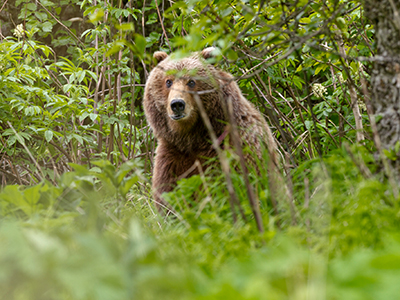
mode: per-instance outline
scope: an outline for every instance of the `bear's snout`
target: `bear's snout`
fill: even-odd
[[[184,110],[185,108],[185,104],[184,100],[180,99],[175,99],[171,101],[171,108],[173,112],[177,114],[181,114]]]
[[[182,99],[175,99],[171,101],[170,106],[171,109],[174,114],[175,115],[171,116],[174,120],[177,120],[183,118],[184,116],[183,112],[184,112],[186,105],[185,101]]]

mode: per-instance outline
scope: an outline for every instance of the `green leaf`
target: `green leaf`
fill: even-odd
[[[296,75],[294,75],[292,79],[294,84],[295,84],[297,88],[302,89],[303,84],[305,83],[303,79]]]
[[[135,45],[137,50],[139,54],[140,55],[144,54],[146,46],[146,40],[142,35],[136,34],[135,37]]]
[[[72,134],[72,137],[77,140],[80,144],[83,144],[83,138],[80,136],[76,134]]]
[[[89,114],[86,110],[85,112],[84,112],[79,116],[79,120],[82,122]]]
[[[53,136],[53,131],[51,130],[47,130],[44,135],[45,135],[45,138],[47,142],[50,142],[52,140]]]
[[[89,18],[92,23],[95,23],[103,19],[104,15],[104,10],[100,8],[96,10],[95,9],[94,13],[91,14],[90,13]]]
[[[238,54],[236,53],[237,52],[231,49],[229,49],[227,53],[227,57],[231,60],[237,60],[238,56]]]
[[[124,23],[116,25],[116,29],[118,29],[124,31],[133,31],[134,29],[134,24],[132,23]]]
[[[74,86],[71,84],[65,84],[63,87],[63,92],[66,93],[70,91],[70,89]]]
[[[10,147],[16,143],[17,139],[18,138],[14,135],[10,136],[7,140],[8,147],[9,145]]]
[[[306,120],[305,123],[306,129],[309,130],[312,128],[313,124],[313,122],[309,120]]]
[[[36,11],[35,14],[36,17],[41,21],[43,21],[47,19],[47,14],[45,13]]]
[[[89,116],[92,121],[95,121],[97,119],[98,115],[99,114],[92,113],[91,112]]]
[[[320,71],[324,71],[325,70],[327,66],[322,64],[319,64],[315,71],[314,75],[318,75],[318,74]]]
[[[391,150],[383,149],[383,152],[386,157],[393,161],[396,161],[397,160],[397,156],[395,152],[393,151],[395,150]]]
[[[116,41],[112,46],[106,53],[106,56],[110,56],[118,52],[122,49],[123,49],[124,45],[124,41],[120,40],[118,41]]]
[[[20,190],[18,189],[21,188],[17,185],[9,185],[5,187],[0,195],[0,199],[3,200],[7,201],[11,203],[15,203],[18,200],[22,200],[22,194]]]
[[[400,141],[397,141],[394,148],[395,153],[399,153],[400,149]]]
[[[85,71],[81,70],[83,71],[78,71],[77,75],[77,79],[80,84],[84,79],[86,74],[85,75]]]
[[[40,190],[42,189],[42,185],[40,184],[25,189],[23,193],[27,203],[29,203],[33,210],[35,208],[35,204],[36,205],[40,198]]]
[[[51,32],[53,27],[52,23],[48,21],[46,21],[46,22],[42,24],[42,30],[45,32]]]
[[[119,188],[119,191],[124,198],[129,191],[132,186],[139,181],[139,176],[135,175],[134,175],[123,181]]]
[[[36,11],[37,9],[37,8],[36,4],[32,3],[27,3],[26,6],[26,8],[32,11]]]

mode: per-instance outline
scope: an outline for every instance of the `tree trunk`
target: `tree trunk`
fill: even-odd
[[[383,149],[394,150],[396,143],[400,143],[400,17],[399,13],[400,5],[400,0],[383,0],[379,1],[373,0],[364,0],[364,7],[366,15],[375,25],[375,38],[377,45],[374,68],[371,78],[372,91],[371,100],[375,115],[379,117],[377,120],[377,128]],[[399,180],[400,168],[400,151],[396,152],[397,159],[390,159],[395,174]]]

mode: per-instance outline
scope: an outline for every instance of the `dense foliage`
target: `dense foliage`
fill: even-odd
[[[370,121],[374,119],[369,101],[369,80],[374,52],[374,28],[364,16],[362,2],[345,0],[241,1],[185,1],[37,0],[9,0],[0,5],[0,174],[0,299],[383,299],[398,299],[400,274],[399,198],[398,187],[383,163],[396,157],[397,149],[381,151],[375,143]],[[145,120],[141,103],[145,81],[154,64],[152,53],[160,49],[182,55],[214,45],[221,51],[215,63],[235,76],[245,96],[257,106],[267,119],[277,140],[282,159],[282,172],[289,192],[276,200],[271,190],[271,179],[264,167],[267,157],[249,174],[262,214],[263,231],[257,229],[246,191],[246,183],[239,168],[232,167],[231,174],[235,192],[240,201],[237,222],[233,221],[225,178],[217,169],[180,181],[178,188],[165,196],[175,209],[175,216],[164,219],[155,212],[150,189],[151,173],[156,142]],[[237,155],[226,150],[230,165],[237,165]]]

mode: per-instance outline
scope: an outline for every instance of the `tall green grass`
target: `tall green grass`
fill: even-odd
[[[377,173],[373,156],[362,147],[355,146],[350,149],[342,148],[321,160],[308,161],[291,172],[296,224],[287,202],[279,203],[277,216],[272,210],[266,175],[251,176],[260,205],[265,231],[260,235],[253,219],[241,175],[232,168],[232,178],[247,221],[240,218],[233,224],[224,177],[215,170],[203,175],[181,180],[176,190],[166,196],[176,211],[176,217],[163,218],[154,212],[149,181],[142,173],[140,164],[131,162],[116,170],[109,162],[98,162],[92,170],[74,165],[75,171],[63,175],[56,186],[47,182],[30,187],[6,186],[0,194],[0,299],[267,299],[351,299],[376,300],[399,299],[400,265],[399,205],[384,177]],[[133,185],[129,192],[126,187]]]

